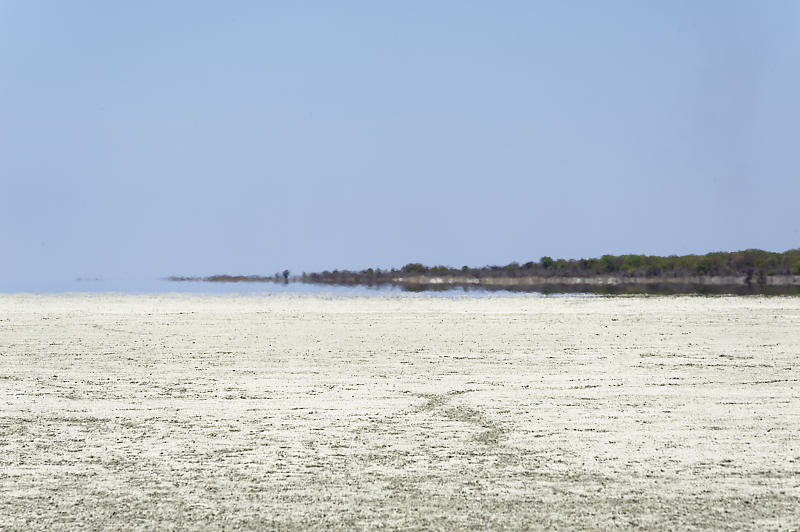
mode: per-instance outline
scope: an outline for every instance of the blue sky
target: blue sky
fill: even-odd
[[[800,4],[793,2],[282,2],[0,2],[0,289],[17,288],[38,279],[291,271],[397,266],[410,262],[459,266],[522,262],[545,255],[579,258],[611,253],[684,254],[755,247],[779,251],[800,246],[800,134]]]

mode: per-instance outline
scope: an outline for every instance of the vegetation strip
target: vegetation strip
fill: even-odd
[[[207,277],[169,277],[174,281],[243,282],[296,282],[351,286],[397,286],[406,290],[467,289],[472,288],[552,292],[647,293],[751,293],[800,294],[800,248],[779,253],[750,249],[743,251],[678,256],[610,255],[588,259],[553,259],[547,256],[522,264],[515,262],[502,266],[469,267],[429,266],[418,263],[409,263],[399,269],[370,268],[358,271],[340,270],[306,273],[292,277],[287,269],[273,276],[253,275],[215,275]]]

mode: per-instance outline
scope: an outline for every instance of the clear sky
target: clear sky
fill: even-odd
[[[800,245],[800,3],[792,1],[346,2],[40,2],[0,0],[0,291],[37,279],[139,275],[247,273],[397,266],[410,262],[458,266],[522,262],[546,255],[576,259],[610,253],[682,254],[756,247],[778,252]]]

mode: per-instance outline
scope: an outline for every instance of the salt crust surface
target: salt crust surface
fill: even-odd
[[[244,296],[147,296],[74,294],[61,296],[0,295],[0,530],[61,529],[467,529],[800,529],[800,298],[674,297],[555,298],[531,296],[435,297],[411,295],[326,298],[312,295]]]

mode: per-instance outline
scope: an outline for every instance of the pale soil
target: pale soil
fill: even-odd
[[[309,528],[514,529],[796,529],[800,523],[800,298],[673,297],[597,298],[375,296],[327,299],[314,296],[4,296],[0,296],[0,529],[305,529]]]
[[[418,275],[393,278],[393,281],[399,284],[416,285],[475,285],[501,287],[515,287],[561,285],[578,285],[593,286],[633,284],[638,285],[665,285],[732,286],[747,286],[747,276],[688,276],[676,277],[654,276],[650,277],[638,276],[625,277],[612,275],[576,276],[560,276],[522,275],[515,277],[495,277],[491,276],[477,277],[469,275],[459,276],[447,275],[441,276]],[[764,285],[769,286],[800,286],[800,275],[770,275],[764,277]],[[760,287],[757,277],[751,277],[751,286]]]

